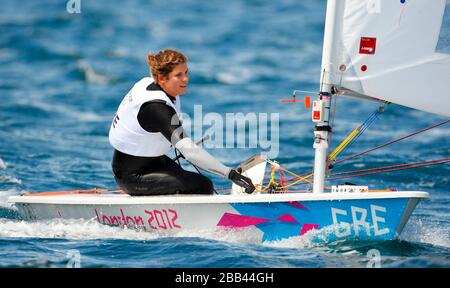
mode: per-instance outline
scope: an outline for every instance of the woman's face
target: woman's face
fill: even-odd
[[[167,77],[161,76],[163,75],[158,75],[158,83],[164,90],[167,93],[171,96],[176,96],[181,95],[186,93],[187,86],[189,81],[188,69],[186,63],[182,63],[177,65],[169,74]]]

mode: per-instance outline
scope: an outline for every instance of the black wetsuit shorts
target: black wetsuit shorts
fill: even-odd
[[[213,194],[213,184],[210,179],[203,175],[182,169],[174,160],[165,155],[158,157],[142,157],[132,156],[115,150],[113,158],[113,171],[116,182],[127,193],[134,196],[160,195],[177,194]]]

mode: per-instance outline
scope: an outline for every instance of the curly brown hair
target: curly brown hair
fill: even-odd
[[[158,84],[158,75],[163,75],[161,76],[167,77],[170,72],[179,64],[186,63],[188,62],[188,58],[180,52],[174,49],[163,49],[156,54],[152,53],[148,53],[147,57],[147,61],[149,65],[150,72],[156,84]]]

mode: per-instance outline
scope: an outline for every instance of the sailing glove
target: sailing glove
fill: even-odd
[[[244,188],[246,193],[251,194],[255,189],[255,187],[252,182],[251,179],[238,173],[236,170],[232,169],[229,174],[228,178],[233,182],[238,185]]]

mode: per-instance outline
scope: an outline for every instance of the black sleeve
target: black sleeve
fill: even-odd
[[[139,123],[142,128],[148,132],[155,133],[160,132],[170,143],[173,137],[172,145],[176,144],[177,142],[185,137],[185,134],[180,121],[176,112],[173,108],[169,106],[164,102],[155,101],[151,101],[143,104],[140,109],[137,118]]]

